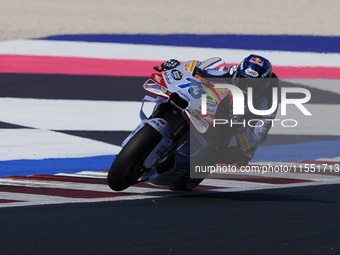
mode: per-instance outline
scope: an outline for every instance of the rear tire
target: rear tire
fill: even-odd
[[[145,124],[128,142],[122,149],[115,159],[110,169],[107,177],[107,181],[108,185],[112,190],[119,191],[123,190],[136,183],[139,178],[143,173],[143,162],[160,141],[162,137],[161,134],[148,124]]]

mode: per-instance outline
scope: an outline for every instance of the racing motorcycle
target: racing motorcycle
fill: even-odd
[[[199,70],[203,70],[217,66],[223,62],[220,58],[212,58],[202,62],[195,60],[188,61],[170,70],[162,70],[156,66],[157,73],[153,73],[143,85],[143,89],[156,97],[146,95],[143,100],[140,112],[140,117],[142,121],[137,127],[122,143],[122,149],[116,157],[108,173],[107,182],[110,188],[116,191],[120,191],[141,182],[146,182],[158,186],[167,186],[172,190],[190,190],[196,187],[209,174],[205,172],[193,175],[193,166],[216,160],[213,156],[218,149],[227,146],[232,136],[231,130],[219,130],[212,128],[214,118],[220,114],[225,114],[225,107],[218,107],[228,98],[229,92],[222,89],[213,88],[215,85],[205,79],[199,74]],[[156,105],[148,118],[143,110],[144,102],[152,102]],[[204,115],[202,111],[202,96],[207,102]]]

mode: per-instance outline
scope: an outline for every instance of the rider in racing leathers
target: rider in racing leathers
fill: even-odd
[[[253,87],[253,106],[258,110],[265,110],[270,108],[272,104],[272,88],[276,86],[279,90],[279,79],[272,71],[272,65],[266,58],[256,55],[250,55],[243,60],[239,65],[227,66],[222,66],[217,68],[204,70],[197,68],[196,72],[203,78],[226,78],[228,84],[232,84],[238,87],[243,91],[245,96],[247,96],[247,87]],[[251,126],[247,125],[239,125],[235,130],[236,145],[228,147],[225,154],[224,163],[232,164],[235,163],[240,166],[245,165],[252,159],[258,147],[266,138],[276,114],[276,111],[272,114],[268,116],[259,116],[252,114],[249,110],[247,105],[245,105],[245,116],[233,115],[230,108],[229,119],[239,123],[248,123],[248,120],[256,119],[256,123],[251,122]],[[164,62],[161,66],[163,70],[169,70],[178,66],[180,62],[172,58],[171,60]]]

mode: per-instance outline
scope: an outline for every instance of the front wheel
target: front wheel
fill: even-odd
[[[143,162],[160,141],[162,137],[160,133],[155,130],[154,128],[147,124],[145,124],[128,142],[122,149],[115,159],[110,169],[107,177],[107,181],[108,185],[112,190],[119,191],[123,190],[136,183],[139,178],[143,173]]]

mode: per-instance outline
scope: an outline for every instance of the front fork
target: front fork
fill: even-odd
[[[168,123],[164,119],[160,118],[155,118],[151,119],[146,119],[141,122],[137,127],[125,140],[122,145],[123,148],[129,140],[145,125],[149,125],[159,132],[162,136],[162,138],[160,141],[147,157],[144,162],[143,165],[144,168],[149,169],[153,167],[168,150],[171,146],[173,143],[171,136],[170,129]]]
[[[147,124],[154,128],[158,132],[163,136],[161,140],[144,161],[143,166],[146,169],[150,169],[155,166],[157,162],[166,155],[180,145],[179,142],[184,142],[183,137],[188,130],[186,121],[183,117],[182,111],[173,107],[170,102],[167,102],[162,99],[155,99],[151,97],[147,96],[143,99],[142,106],[140,112],[140,116],[142,121],[137,127],[125,140],[122,145],[123,148],[127,142],[145,125]],[[155,102],[156,106],[151,116],[148,119],[143,110],[144,102],[146,101],[151,102]]]

